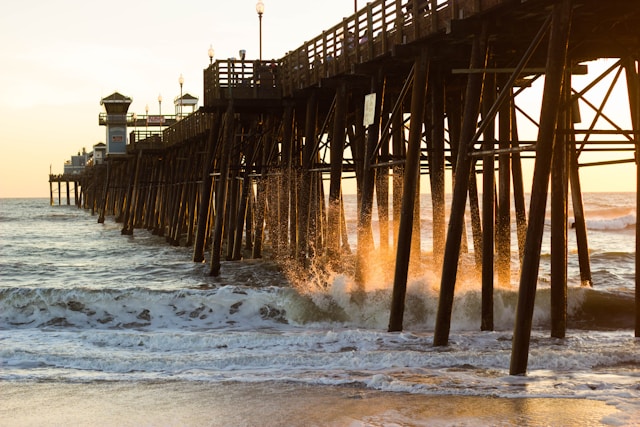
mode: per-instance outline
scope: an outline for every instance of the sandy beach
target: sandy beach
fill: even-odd
[[[0,426],[259,426],[512,426],[593,426],[606,424],[621,425],[621,418],[616,416],[617,409],[603,402],[583,399],[505,398],[455,396],[427,396],[373,391],[352,387],[305,386],[288,383],[226,383],[213,387],[210,383],[182,382],[105,382],[82,384],[48,382],[36,383],[1,382],[0,391]]]

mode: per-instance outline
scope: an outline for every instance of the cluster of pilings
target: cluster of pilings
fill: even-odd
[[[87,192],[83,204],[97,210],[100,220],[114,214],[126,235],[145,227],[176,245],[193,245],[193,261],[202,262],[209,253],[210,274],[220,274],[221,261],[268,255],[276,260],[294,260],[302,267],[317,259],[334,264],[345,263],[344,253],[350,250],[342,196],[344,177],[355,178],[358,198],[357,236],[354,279],[359,291],[366,292],[368,258],[372,250],[396,251],[389,331],[401,331],[409,265],[427,255],[442,273],[434,345],[447,345],[455,287],[462,250],[468,246],[482,279],[482,330],[492,330],[494,276],[505,285],[511,282],[511,226],[516,224],[520,282],[510,373],[523,374],[526,370],[549,182],[551,186],[552,269],[551,274],[552,336],[564,337],[567,326],[567,204],[571,190],[582,282],[590,285],[588,246],[579,179],[580,155],[590,149],[637,153],[640,128],[640,76],[638,70],[640,9],[630,1],[562,0],[430,0],[426,9],[421,1],[377,0],[268,67],[264,63],[232,60],[217,61],[204,70],[204,107],[166,129],[160,137],[130,144],[125,155],[109,156],[85,184],[103,190]],[[625,74],[631,127],[618,124],[599,107],[583,97],[601,77],[578,92],[572,88],[572,75],[585,72],[581,63],[599,58],[614,58],[614,64],[606,73]],[[433,207],[433,253],[420,254],[418,200],[421,173],[427,176]],[[529,114],[519,100],[541,75],[545,78],[540,110]],[[523,115],[537,126],[537,136],[526,141],[517,132]],[[579,129],[578,104],[591,106],[597,119]],[[524,186],[522,158],[535,159],[531,189]],[[378,213],[378,248],[374,248],[372,213],[375,205]],[[445,183],[452,178],[451,206],[445,204]],[[598,130],[601,120],[613,125],[613,130]],[[640,319],[637,315],[636,335],[640,337]],[[528,212],[524,195],[530,192]],[[471,223],[469,244],[466,228]]]
[[[81,206],[82,197],[81,188],[79,182],[79,176],[71,176],[64,174],[57,175],[53,174],[49,174],[50,194],[50,204],[54,206],[54,194],[57,194],[58,205],[62,205],[62,198],[63,194],[62,189],[62,184],[65,184],[66,194],[66,205],[71,205],[71,186],[73,183],[74,204],[79,207]],[[54,183],[57,184],[57,193],[54,189]]]

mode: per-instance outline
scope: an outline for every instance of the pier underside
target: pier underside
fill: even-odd
[[[100,222],[109,214],[121,222],[123,235],[145,227],[173,244],[193,246],[193,262],[209,261],[210,274],[219,275],[223,260],[268,257],[303,269],[315,263],[351,274],[356,285],[353,297],[364,303],[373,263],[391,256],[393,291],[388,330],[402,331],[407,281],[413,270],[432,268],[441,281],[433,345],[447,346],[457,277],[461,269],[475,269],[482,282],[481,330],[492,330],[494,285],[512,286],[512,276],[518,277],[519,295],[512,347],[511,374],[525,374],[545,219],[550,209],[552,337],[564,338],[567,328],[567,276],[569,203],[573,213],[582,285],[592,286],[580,177],[583,167],[636,162],[640,125],[640,7],[631,1],[561,0],[431,0],[425,12],[415,0],[407,8],[398,0],[377,0],[278,61],[276,69],[260,63],[231,60],[217,61],[204,70],[204,106],[163,131],[161,144],[144,140],[128,145],[126,155],[108,156],[104,165],[96,165],[77,179],[76,204],[96,211]],[[431,193],[433,242],[420,242],[419,193]],[[358,193],[357,241],[349,243],[343,192]],[[636,336],[640,336],[640,310],[636,310]],[[613,101],[611,95],[621,87],[624,98]],[[71,182],[52,175],[50,182]],[[615,101],[616,114],[608,112]]]

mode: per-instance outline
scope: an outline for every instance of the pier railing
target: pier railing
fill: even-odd
[[[130,143],[138,145],[142,143],[153,144],[154,148],[158,148],[160,144],[167,146],[182,142],[186,142],[192,138],[200,136],[210,128],[209,116],[203,110],[199,110],[187,115],[181,116],[175,115],[142,115],[142,116],[130,114],[124,115],[107,115],[105,112],[100,114],[99,121],[101,125],[110,124],[126,124],[129,128],[133,128],[130,133]]]
[[[138,128],[159,127],[170,126],[178,120],[178,115],[138,115],[133,113],[123,114],[108,114],[102,111],[99,115],[99,125],[118,124],[126,125],[129,127]]]
[[[289,52],[281,61],[281,75],[282,89],[285,96],[291,95],[293,91],[317,84],[323,79],[345,73],[352,73],[356,65],[391,54],[396,46],[409,44],[436,34],[449,32],[452,20],[463,19],[507,2],[507,0],[379,0],[367,4],[364,8],[293,51]]]
[[[204,70],[204,107],[215,106],[217,101],[225,101],[232,98],[237,99],[265,99],[282,97],[278,82],[278,71],[280,67],[277,62],[251,61],[232,59],[216,61]]]
[[[452,21],[467,18],[512,0],[379,0],[369,3],[355,14],[347,18],[296,49],[287,53],[281,60],[274,62],[241,60],[233,58],[216,61],[204,70],[204,107],[215,106],[229,99],[256,99],[275,98],[292,95],[293,91],[319,84],[322,79],[353,72],[356,65],[375,60],[391,54],[397,46],[409,44],[450,30]]]
[[[178,121],[173,125],[164,130],[162,137],[163,143],[168,146],[169,146],[179,143],[183,143],[196,138],[200,137],[211,128],[213,119],[211,114],[205,112],[204,109],[199,109]]]

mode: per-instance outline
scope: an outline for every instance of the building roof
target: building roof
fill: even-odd
[[[178,106],[181,102],[182,104],[183,105],[196,105],[198,101],[198,98],[188,93],[184,93],[181,97],[179,96],[174,99],[174,104]]]
[[[109,114],[118,115],[122,115],[126,114],[129,107],[132,102],[132,99],[117,92],[114,93],[106,97],[101,99],[101,105],[103,105],[108,115]]]
[[[111,104],[116,103],[125,103],[130,104],[132,101],[132,99],[117,92],[114,92],[114,93],[106,97],[102,98],[100,102],[101,104],[102,105],[107,103]]]

